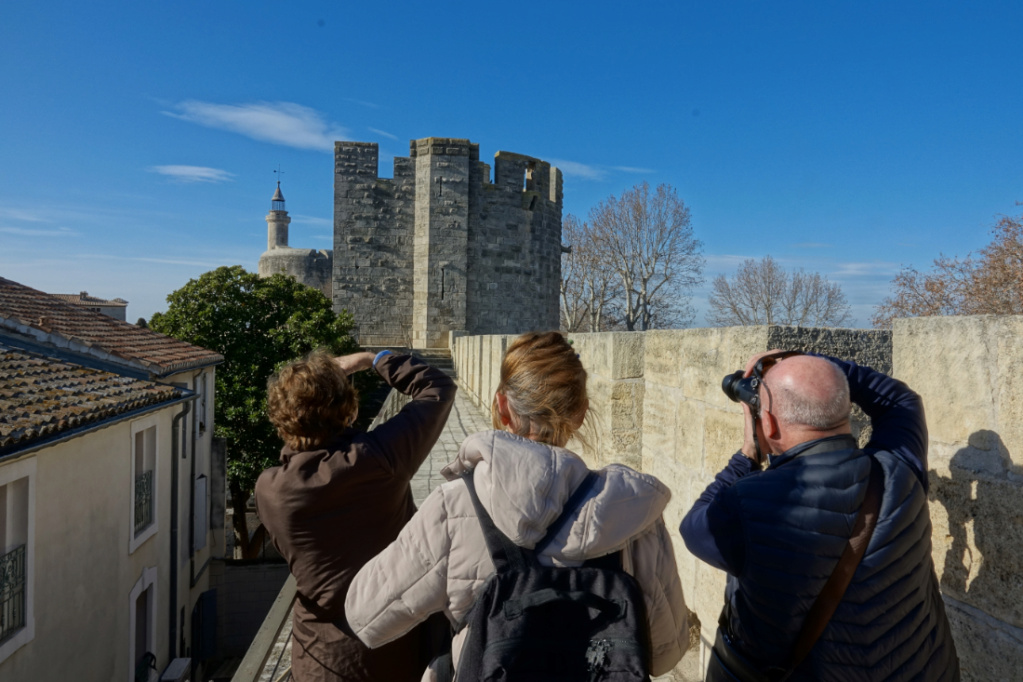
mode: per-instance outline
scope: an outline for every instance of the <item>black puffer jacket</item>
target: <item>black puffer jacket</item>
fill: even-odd
[[[763,472],[754,469],[750,460],[737,453],[684,518],[680,529],[691,553],[729,573],[726,594],[728,628],[742,653],[763,666],[781,666],[788,659],[808,610],[832,572],[850,535],[866,490],[872,455],[884,471],[884,490],[878,522],[866,552],[843,599],[820,639],[789,680],[882,681],[919,680],[929,682],[959,679],[958,660],[931,559],[931,527],[927,503],[927,435],[921,399],[903,383],[868,368],[833,359],[848,375],[851,398],[872,418],[872,439],[862,451],[851,436],[835,436],[802,444],[774,457]]]
[[[730,489],[745,513],[746,556],[742,573],[729,577],[726,596],[731,607],[730,628],[750,657],[772,665],[781,665],[792,648],[809,607],[817,597],[841,555],[863,499],[870,470],[869,457],[848,437],[821,441],[764,475],[745,476]],[[957,660],[931,559],[931,529],[925,493],[914,473],[899,459],[884,451],[875,454],[884,472],[885,487],[879,519],[865,555],[843,599],[823,635],[791,680],[955,680],[959,678]]]

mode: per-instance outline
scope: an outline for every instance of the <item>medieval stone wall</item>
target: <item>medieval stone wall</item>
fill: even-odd
[[[337,142],[335,148],[334,249],[333,298],[335,312],[345,308],[355,317],[360,344],[372,346],[379,345],[411,346],[411,321],[413,281],[413,213],[415,202],[415,166],[409,158],[396,158],[394,162],[394,179],[378,179],[378,145],[369,143]]]
[[[965,680],[1018,680],[1023,660],[1023,440],[1023,315],[896,320],[893,332],[782,327],[744,327],[570,335],[588,373],[590,411],[583,432],[587,442],[568,444],[594,467],[617,461],[655,475],[671,488],[673,496],[664,516],[672,535],[686,599],[703,628],[692,633],[698,642],[669,677],[676,680],[702,680],[723,599],[726,574],[689,555],[676,529],[683,516],[743,442],[741,409],[721,392],[721,378],[743,366],[752,354],[774,348],[795,348],[844,357],[886,372],[905,382],[923,397],[929,425],[929,468],[933,555]],[[451,344],[459,385],[487,414],[498,382],[501,358],[513,336],[457,336]],[[866,438],[862,422],[853,428]]]
[[[394,180],[378,178],[378,145],[370,143],[338,142],[335,147],[334,308],[347,308],[355,317],[359,342],[365,346],[443,347],[450,331],[477,333],[518,333],[532,329],[557,329],[561,244],[562,182],[560,171],[535,158],[500,151],[495,157],[494,182],[490,181],[490,166],[479,161],[478,145],[464,139],[428,138],[411,141],[409,158],[395,158]]]

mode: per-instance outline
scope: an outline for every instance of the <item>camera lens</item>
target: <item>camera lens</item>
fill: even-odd
[[[739,402],[740,400],[739,394],[737,390],[739,382],[741,382],[743,378],[743,370],[739,370],[731,374],[726,375],[722,381],[722,390],[729,399],[734,402]]]
[[[756,415],[759,408],[759,396],[757,392],[758,379],[754,376],[744,377],[742,369],[725,376],[722,381],[722,389],[726,396],[734,402],[742,402],[750,406]]]

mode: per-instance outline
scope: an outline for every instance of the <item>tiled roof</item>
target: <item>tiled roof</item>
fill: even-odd
[[[141,367],[159,377],[193,368],[223,362],[223,357],[219,354],[129,323],[62,301],[56,297],[0,277],[0,327],[36,337],[44,343],[52,343],[52,336],[83,345],[86,352],[93,350],[109,355],[113,360]]]
[[[63,362],[0,345],[0,454],[31,445],[35,442],[88,426],[123,414],[183,397],[182,390],[172,386],[132,378]]]
[[[80,305],[89,305],[111,307],[125,307],[129,304],[122,299],[105,300],[91,295],[84,291],[78,294],[49,294],[65,302]]]

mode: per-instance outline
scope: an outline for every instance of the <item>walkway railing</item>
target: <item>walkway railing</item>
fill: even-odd
[[[232,678],[232,682],[256,682],[262,679],[271,682],[277,682],[288,678],[287,674],[290,670],[290,656],[285,656],[291,632],[285,632],[290,626],[290,617],[296,594],[296,584],[294,576],[289,576],[268,613],[240,665]]]

